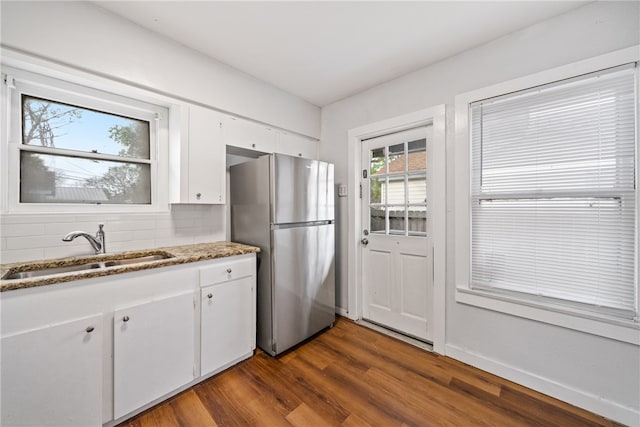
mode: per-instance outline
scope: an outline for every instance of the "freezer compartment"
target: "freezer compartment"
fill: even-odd
[[[334,164],[313,160],[305,159],[278,154],[273,154],[272,159],[271,171],[272,175],[272,224],[298,223],[327,220],[334,220],[335,203],[334,198]]]
[[[270,349],[264,349],[272,355],[279,354],[332,324],[335,320],[335,274],[334,265],[335,249],[334,223],[319,225],[299,226],[288,228],[275,228],[272,232],[273,237],[272,264],[273,333],[273,341]]]

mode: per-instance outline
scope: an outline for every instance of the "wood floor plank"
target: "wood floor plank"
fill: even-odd
[[[295,427],[329,427],[333,426],[304,403],[302,403],[288,415],[284,418]]]
[[[343,427],[371,427],[371,425],[365,421],[355,413],[351,413],[345,420],[342,424]]]
[[[149,424],[142,423],[141,426],[145,427],[148,425],[149,427],[153,426],[164,427],[180,427],[180,423],[174,411],[168,402],[165,402],[153,408],[153,410],[148,412],[148,414],[143,413],[141,419],[144,420],[145,418],[150,419],[145,415],[150,415],[153,419],[153,424],[149,419]]]
[[[333,328],[279,357],[271,357],[260,350],[251,358],[199,384],[177,396],[121,424],[127,427],[154,427],[263,426],[267,427],[318,426],[370,427],[383,426],[545,426],[617,426],[616,423],[447,357],[428,352],[339,317]]]
[[[272,398],[263,397],[250,402],[245,407],[245,411],[247,411],[253,421],[249,424],[243,424],[245,425],[271,427],[291,427],[291,425],[285,418],[281,411],[274,407]]]
[[[345,409],[351,413],[356,413],[371,426],[378,425],[399,426],[401,423],[389,416],[378,407],[371,403],[367,395],[358,393],[350,388],[349,384],[345,384],[340,378],[336,378],[324,371],[320,371],[302,357],[299,357],[289,363],[294,364],[296,368],[302,372],[309,381],[314,383],[321,391],[327,395],[332,395]]]
[[[177,419],[182,426],[219,427],[209,413],[196,393],[192,388],[171,399],[169,403],[175,414]]]
[[[219,426],[229,426],[252,425],[253,421],[251,415],[244,410],[244,406],[249,402],[258,398],[252,395],[253,391],[249,386],[241,372],[237,369],[233,369],[215,377],[215,381],[209,380],[195,386],[194,389],[205,406],[208,412]]]

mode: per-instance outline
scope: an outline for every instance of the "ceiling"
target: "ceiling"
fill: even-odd
[[[321,1],[275,2],[218,1],[97,1],[99,6],[299,97],[318,106],[323,106],[538,22],[584,5],[586,1],[524,1],[473,2],[450,1],[397,2],[367,1],[345,2]]]

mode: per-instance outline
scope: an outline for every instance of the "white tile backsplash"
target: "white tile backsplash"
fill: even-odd
[[[21,223],[4,224],[1,230],[2,237],[11,237],[34,236],[39,236],[45,234],[45,224]]]
[[[173,205],[170,211],[153,214],[76,214],[62,215],[58,214],[0,215],[0,262],[5,263],[92,254],[92,248],[84,238],[78,238],[72,242],[62,242],[62,237],[72,231],[81,230],[93,235],[97,230],[99,223],[104,223],[107,253],[113,252],[225,240],[226,235],[224,206],[192,205]]]

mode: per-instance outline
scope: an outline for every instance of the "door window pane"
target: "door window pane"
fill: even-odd
[[[407,184],[407,204],[426,204],[427,196],[426,192],[427,188],[426,177],[426,173],[420,174],[414,174],[408,175]]]
[[[386,208],[382,207],[371,207],[370,210],[370,233],[380,233],[384,234],[386,230]]]
[[[406,226],[405,209],[397,207],[389,207],[389,234],[398,234],[403,235],[405,234]]]
[[[404,155],[405,151],[405,147],[404,143],[393,145],[388,147],[389,152],[389,156],[388,173],[403,173],[405,170],[405,159]]]
[[[426,139],[421,139],[414,141],[408,142],[408,172],[426,170],[427,161],[426,156]]]
[[[422,206],[410,206],[408,212],[408,227],[409,235],[420,236],[426,235],[427,225],[426,211],[426,207]]]
[[[370,163],[370,175],[385,174],[386,158],[384,152],[384,147],[371,150]]]
[[[370,178],[370,203],[374,204],[381,203],[386,203],[386,182],[387,178],[386,177],[382,178]]]
[[[402,175],[398,176],[393,176],[389,177],[388,182],[386,189],[387,194],[386,201],[387,204],[403,205],[405,202],[405,177]]]
[[[81,203],[104,204],[151,204],[150,185],[150,165],[62,156],[21,151],[21,170],[20,203]]]

